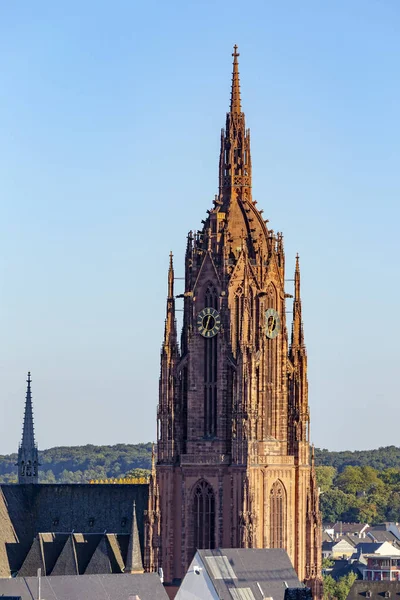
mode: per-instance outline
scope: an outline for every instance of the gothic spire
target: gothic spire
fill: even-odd
[[[237,114],[241,113],[240,83],[239,74],[239,69],[238,58],[240,55],[237,51],[238,47],[235,43],[234,48],[234,52],[232,53],[233,59],[234,57],[233,63],[232,82],[231,97],[230,112]]]
[[[21,444],[18,451],[18,483],[38,483],[38,451],[35,443],[31,387],[31,374],[28,372],[26,397],[22,438]]]
[[[168,282],[168,298],[173,298],[174,296],[174,278],[173,259],[173,255],[171,250],[169,257],[169,261]]]
[[[136,511],[136,502],[133,503],[131,532],[130,537],[126,562],[124,572],[132,574],[135,573],[144,573],[140,544],[139,539]]]
[[[23,428],[22,441],[21,446],[26,449],[30,449],[35,447],[34,433],[33,412],[32,402],[31,387],[31,373],[28,371],[27,386]]]
[[[171,251],[169,257],[168,282],[168,288],[167,305],[163,349],[165,350],[169,347],[174,353],[177,349],[177,337],[175,313],[174,283],[173,255]]]
[[[297,253],[296,258],[296,263],[294,279],[294,290],[293,313],[292,335],[291,342],[291,347],[294,348],[295,347],[300,348],[304,346],[304,340],[302,320],[301,307],[300,280],[300,273],[299,256]]]

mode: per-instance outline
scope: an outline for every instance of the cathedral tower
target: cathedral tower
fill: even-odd
[[[31,388],[31,375],[28,371],[27,387],[25,407],[22,440],[18,450],[18,484],[38,483],[38,452],[34,437],[34,431],[33,414]]]
[[[168,277],[167,315],[161,361],[157,456],[150,497],[152,526],[147,537],[150,541],[148,569],[162,568],[166,582],[182,578],[197,548],[237,547],[286,549],[301,579],[313,584],[317,596],[321,572],[320,518],[314,468],[310,460],[307,361],[301,312],[299,259],[296,259],[292,334],[289,346],[286,316],[285,263],[283,235],[270,229],[252,197],[252,173],[250,138],[241,104],[237,46],[234,50],[230,109],[222,132],[219,165],[219,190],[201,230],[188,233],[186,254],[183,328],[179,347],[176,332],[173,265],[171,255]]]

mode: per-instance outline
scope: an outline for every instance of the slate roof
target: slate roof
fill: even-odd
[[[355,553],[370,554],[376,553],[382,545],[382,542],[376,542],[378,543],[367,541],[360,541],[355,547]]]
[[[364,564],[358,561],[354,561],[350,563],[348,560],[335,560],[332,569],[327,570],[327,574],[332,576],[336,580],[337,580],[351,572],[355,573],[358,578],[362,578],[362,572],[365,566]]]
[[[285,588],[285,581],[289,588],[303,588],[285,550],[279,549],[217,549],[215,550],[198,550],[198,553],[217,592],[221,598],[231,598],[242,597],[235,591],[245,588],[250,589],[255,599],[260,600],[264,597],[271,597],[275,600],[284,600]],[[263,596],[260,591],[259,586],[261,587]]]
[[[375,529],[370,529],[367,534],[368,537],[372,540],[376,542],[383,542],[387,541],[391,543],[396,543],[399,541],[397,537],[390,531],[378,529],[373,528]]]
[[[361,532],[365,530],[369,527],[368,524],[356,523],[336,522],[332,528],[333,528],[335,534],[356,534]]]
[[[167,600],[168,597],[157,574],[153,573],[130,575],[126,574],[90,575],[74,576],[42,577],[41,582],[41,597],[46,598],[57,598],[57,600],[71,600],[71,598],[85,598],[85,600],[130,600],[137,595],[142,600]],[[19,597],[23,600],[30,600],[37,597],[38,581],[36,577],[23,578],[0,579],[0,595]]]
[[[41,567],[43,575],[52,576],[68,575],[134,572],[129,559],[129,553],[125,550],[131,546],[131,551],[137,558],[138,563],[142,563],[141,551],[136,534],[132,547],[130,534],[88,534],[76,533],[72,534],[52,533],[41,533],[36,536],[28,553],[21,567],[17,573],[17,577],[36,577],[37,569]],[[137,567],[136,572],[142,572],[144,567]]]
[[[148,496],[148,484],[33,484],[27,485],[9,484],[0,486],[0,576],[7,577],[21,569],[35,538],[39,533],[48,535],[57,534],[57,539],[43,541],[46,571],[48,575],[53,569],[65,542],[58,536],[62,535],[68,536],[73,531],[85,534],[130,534],[132,530],[132,507],[135,502],[139,538],[142,554],[144,545],[144,512],[147,508]],[[83,554],[88,553],[86,566],[94,552],[88,552],[89,546],[81,547],[75,538],[75,546],[79,564],[84,563]],[[116,566],[121,558],[112,553],[112,560]],[[127,553],[129,537],[125,535],[128,541],[120,553]],[[80,542],[84,545],[89,540]]]
[[[362,580],[360,581],[355,581],[347,597],[347,600],[364,600],[369,598],[372,600],[383,600],[388,597],[392,600],[400,600],[400,582],[396,581],[368,581]],[[389,592],[389,597],[386,593]]]

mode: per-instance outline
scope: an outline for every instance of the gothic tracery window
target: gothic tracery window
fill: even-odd
[[[194,491],[193,502],[194,541],[194,552],[198,549],[211,549],[215,548],[215,496],[212,488],[210,484],[203,479],[196,484]]]
[[[286,493],[282,482],[278,480],[273,485],[270,492],[270,548],[286,548]]]
[[[213,337],[204,339],[204,350],[205,354],[204,359],[204,433],[205,437],[217,436],[217,364],[218,336]],[[211,308],[218,309],[218,295],[214,286],[209,284],[206,290],[205,297],[205,306]]]

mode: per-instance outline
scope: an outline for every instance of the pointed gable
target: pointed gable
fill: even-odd
[[[212,257],[210,253],[211,252],[207,252],[202,263],[195,283],[193,289],[193,294],[196,295],[201,288],[209,281],[211,281],[216,285],[220,286],[221,284],[219,276]]]
[[[45,569],[42,574],[50,575],[54,567],[56,562],[62,551],[68,539],[68,534],[58,533],[40,533],[39,537],[41,544],[41,548],[44,559]]]
[[[39,536],[36,536],[33,541],[32,545],[18,573],[18,577],[25,577],[36,576],[38,568],[42,568],[42,573],[46,573],[45,563],[44,558],[42,545]]]
[[[92,557],[89,562],[87,567],[85,571],[85,575],[103,574],[112,573],[112,568],[108,550],[106,537],[107,536],[103,535]]]
[[[60,554],[52,571],[51,575],[79,575],[77,560],[73,536],[71,533],[68,537],[63,549]]]

